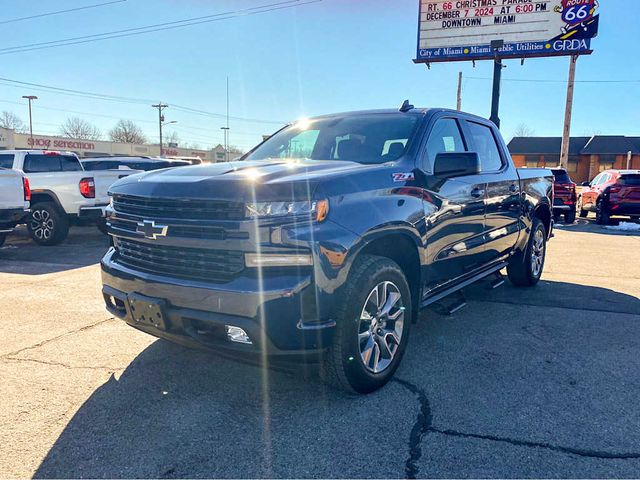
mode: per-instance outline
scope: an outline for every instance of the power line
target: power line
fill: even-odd
[[[64,10],[49,12],[23,17],[0,21],[0,25],[5,24],[29,20],[39,18],[73,12],[95,8],[120,3],[126,2],[128,0],[113,0],[107,2],[79,7]]]
[[[0,85],[4,85],[14,87],[17,85],[30,87],[31,90],[84,98],[140,105],[146,105],[155,101],[151,99],[146,99],[116,96],[50,86],[42,84],[21,81],[0,77]],[[179,111],[218,118],[226,118],[225,114],[214,113],[179,105],[171,104],[172,107]],[[288,122],[273,120],[265,120],[232,116],[230,119],[243,122],[283,125]]]
[[[297,0],[288,0],[286,1],[233,11],[181,20],[150,25],[128,29],[70,38],[38,43],[28,44],[0,49],[0,55],[60,47],[65,46],[89,43],[104,40],[131,36],[185,27],[218,21],[230,19],[242,16],[248,16],[310,4],[322,2],[324,0],[309,0],[305,1]]]
[[[538,79],[507,79],[503,78],[502,81],[513,82],[541,83],[557,83],[566,84],[566,80]],[[623,80],[576,80],[575,83],[610,83],[608,84],[617,83],[640,83],[640,80],[630,79],[625,79]],[[493,78],[485,77],[472,77],[468,76],[465,78],[472,80],[485,80],[489,81]]]

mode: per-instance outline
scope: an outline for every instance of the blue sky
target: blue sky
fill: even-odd
[[[418,0],[324,0],[315,4],[142,35],[71,46],[2,55],[0,77],[78,90],[165,102],[220,113],[225,111],[225,80],[230,77],[231,116],[265,120],[286,121],[306,116],[339,111],[398,106],[406,97],[419,106],[455,107],[457,72],[464,72],[463,109],[484,116],[489,116],[492,62],[435,64],[430,70],[411,62],[415,55]],[[578,83],[576,88],[573,135],[610,134],[640,135],[640,63],[637,52],[640,41],[637,0],[600,0],[600,36],[592,42],[596,53],[578,60],[577,80],[626,80],[630,83]],[[278,0],[128,0],[113,5],[2,25],[4,44],[2,48],[143,26],[273,3]],[[501,107],[502,130],[507,139],[521,122],[529,126],[538,135],[561,135],[569,58],[562,57],[506,62]],[[36,94],[41,98],[34,104],[34,132],[55,134],[67,116],[80,116],[106,132],[120,118],[135,119],[151,139],[157,141],[157,113],[147,104],[118,103],[56,94],[0,82],[0,109],[16,112],[26,121],[28,117],[21,95]],[[176,120],[175,130],[183,141],[203,147],[222,143],[222,119],[168,109],[166,120]],[[4,0],[0,21],[97,3],[107,0],[47,0],[15,2]],[[234,120],[231,124],[231,143],[248,149],[259,140],[260,134],[272,132],[278,125]],[[509,80],[544,80],[558,83],[515,82]]]

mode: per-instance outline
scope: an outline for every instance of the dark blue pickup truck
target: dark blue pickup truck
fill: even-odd
[[[198,345],[264,360],[271,355],[321,359],[327,379],[344,389],[364,393],[383,387],[398,367],[420,309],[504,268],[515,286],[533,286],[539,281],[544,265],[546,244],[552,233],[552,173],[542,169],[516,170],[498,129],[484,118],[445,109],[416,109],[406,102],[400,110],[367,111],[323,116],[288,125],[236,162],[161,170],[127,177],[112,185],[108,227],[114,244],[102,260],[103,295],[109,312],[144,332],[184,344]]]

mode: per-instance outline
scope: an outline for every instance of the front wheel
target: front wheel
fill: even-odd
[[[524,252],[520,252],[511,258],[507,267],[507,271],[510,281],[516,286],[520,287],[536,285],[539,281],[543,271],[546,255],[546,242],[547,236],[545,226],[539,218],[534,218],[529,238]]]
[[[369,255],[362,255],[354,266],[341,297],[342,304],[339,310],[333,343],[329,350],[325,359],[323,373],[328,382],[339,388],[354,393],[370,393],[382,387],[391,379],[399,365],[407,345],[412,316],[412,304],[410,290],[403,271],[396,263],[386,258]]]

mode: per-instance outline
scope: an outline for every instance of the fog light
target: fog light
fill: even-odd
[[[229,325],[225,325],[228,340],[233,342],[245,344],[253,344],[246,332],[242,329],[238,327]]]

